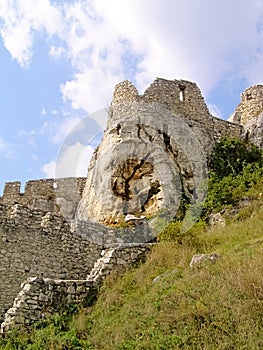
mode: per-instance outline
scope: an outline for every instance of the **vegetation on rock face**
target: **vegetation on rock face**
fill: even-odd
[[[96,304],[77,313],[73,309],[66,313],[54,316],[46,323],[39,324],[29,333],[13,333],[7,338],[0,340],[0,349],[97,349],[102,350],[113,349],[120,350],[147,349],[151,350],[164,349],[218,349],[245,349],[254,350],[263,348],[263,266],[262,262],[263,244],[263,187],[262,152],[255,149],[257,157],[247,156],[240,142],[225,140],[216,146],[225,150],[225,154],[219,152],[218,156],[231,158],[231,152],[235,153],[237,148],[244,151],[243,161],[236,160],[236,164],[232,170],[226,159],[213,163],[209,186],[209,191],[203,214],[203,219],[183,236],[180,230],[180,222],[174,222],[161,234],[159,242],[155,245],[146,262],[119,277],[110,276],[101,288]],[[226,227],[208,229],[205,220],[211,211],[215,212],[225,208],[227,223]],[[192,256],[200,253],[217,253],[221,258],[214,264],[209,261],[192,268],[188,267]],[[239,204],[246,199],[246,205]],[[246,146],[248,152],[252,151]],[[221,164],[218,169],[216,164]]]
[[[212,211],[214,212],[219,211],[228,206],[236,205],[244,196],[249,195],[249,191],[258,180],[262,178],[263,174],[263,151],[254,145],[249,144],[243,141],[236,139],[223,139],[216,144],[209,161],[209,176],[208,193],[205,205],[204,206],[203,217],[207,217]]]
[[[229,139],[225,138],[217,142],[214,147],[208,164],[211,171],[215,173],[217,177],[221,179],[227,176],[235,176],[242,172],[245,168],[249,165],[253,167],[262,166],[263,164],[262,150],[256,146],[243,141],[239,139]]]

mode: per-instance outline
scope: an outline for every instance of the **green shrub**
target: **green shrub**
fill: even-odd
[[[159,242],[168,241],[172,241],[177,243],[180,244],[186,243],[190,245],[194,245],[195,242],[198,238],[198,234],[204,230],[206,226],[205,222],[201,221],[196,223],[187,231],[186,232],[182,230],[182,222],[178,221],[173,221],[175,222],[172,222],[159,234],[158,239]]]
[[[208,164],[211,171],[216,173],[219,178],[222,178],[230,175],[235,176],[241,172],[248,164],[257,164],[262,167],[263,161],[262,150],[256,146],[245,142],[239,139],[230,139],[224,138],[215,144]]]
[[[255,146],[249,144],[237,139],[223,139],[215,145],[209,161],[209,173],[208,192],[202,215],[203,218],[207,218],[212,211],[214,212],[219,211],[226,207],[235,205],[263,176],[263,155],[262,150]]]

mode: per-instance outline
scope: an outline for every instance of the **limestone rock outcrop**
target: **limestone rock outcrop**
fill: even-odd
[[[206,158],[214,142],[223,136],[233,135],[239,137],[241,133],[241,127],[216,118],[210,114],[199,89],[196,84],[187,81],[156,79],[141,97],[131,82],[125,81],[116,86],[109,113],[108,125],[101,143],[95,152],[90,164],[86,185],[77,212],[77,219],[82,220],[94,220],[107,225],[119,224],[124,222],[124,217],[129,214],[150,217],[158,212],[164,212],[169,217],[174,217],[181,201],[184,196],[192,203],[202,199],[204,195],[201,184],[206,178]]]
[[[261,148],[263,148],[263,112],[257,116],[248,121],[244,126],[245,131],[244,132],[246,138],[252,143],[256,145]]]
[[[263,85],[256,85],[246,89],[241,95],[241,101],[234,112],[229,119],[229,121],[239,124],[243,126],[243,138],[256,145],[261,148],[263,148]]]

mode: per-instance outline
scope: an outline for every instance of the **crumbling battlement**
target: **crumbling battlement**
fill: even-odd
[[[166,169],[171,170],[173,175],[180,171],[184,193],[192,194],[194,181],[202,178],[206,158],[216,141],[223,137],[247,137],[250,141],[263,147],[263,84],[248,88],[241,96],[241,101],[230,122],[211,116],[197,84],[183,80],[167,80],[158,78],[140,95],[132,83],[126,80],[116,86],[109,113],[108,126],[104,136],[106,141],[98,147],[92,159],[87,179],[81,178],[52,179],[28,181],[22,194],[20,181],[6,183],[3,195],[0,200],[0,320],[5,320],[1,327],[4,333],[11,325],[27,326],[55,311],[67,306],[72,302],[85,303],[90,296],[94,296],[97,285],[109,274],[113,272],[121,273],[132,264],[142,259],[150,248],[148,244],[128,245],[132,242],[151,242],[152,236],[147,221],[135,228],[113,228],[100,224],[96,217],[99,212],[104,222],[108,212],[103,212],[105,206],[115,221],[123,208],[122,189],[135,189],[134,206],[141,197],[141,210],[151,206],[158,209],[158,204],[164,195],[164,187],[173,198],[165,197],[170,207],[174,202],[176,185],[170,190],[169,186],[175,182]],[[147,152],[153,154],[155,163],[150,158],[148,162],[127,162],[134,165],[122,185],[123,170],[130,154],[136,153],[141,161]],[[117,152],[114,160],[121,161],[120,166],[106,167],[102,161],[94,179],[92,174],[101,155],[108,155],[112,151]],[[81,221],[77,214],[85,213],[89,204],[92,208],[87,221]],[[166,179],[158,178],[157,174],[162,174]],[[103,188],[103,183],[111,186]],[[159,171],[155,172],[152,163]],[[116,198],[121,204],[118,208]],[[104,181],[107,174],[109,181]],[[119,196],[114,197],[114,190]],[[103,204],[100,208],[100,198]]]
[[[230,121],[232,121],[239,124],[239,123],[244,126],[245,125],[251,120],[259,115],[263,110],[263,85],[256,85],[251,87],[250,87],[244,91],[241,95],[241,101],[237,108],[230,118]]]
[[[154,82],[146,89],[143,95],[140,96],[135,86],[129,81],[125,81],[117,85],[115,89],[111,106],[114,107],[121,104],[123,105],[133,103],[131,102],[159,103],[165,108],[179,116],[184,115],[182,116],[188,115],[188,117],[198,121],[203,121],[206,117],[210,116],[208,109],[203,98],[200,90],[195,83],[183,80],[169,80],[158,78],[156,78]]]
[[[152,244],[131,244],[103,250],[101,256],[97,261],[87,279],[77,279],[73,280],[59,279],[54,279],[39,277],[28,278],[21,286],[21,290],[16,297],[11,308],[9,308],[5,314],[4,321],[1,325],[1,329],[0,333],[6,333],[12,328],[18,328],[29,327],[37,321],[46,318],[55,312],[68,308],[71,304],[76,304],[84,306],[90,306],[96,298],[98,288],[104,279],[110,274],[119,274],[123,272],[133,265],[145,260],[147,254],[151,248]]]
[[[181,118],[189,127],[193,131],[203,147],[204,152],[207,153],[212,149],[213,143],[223,137],[241,137],[243,130],[242,126],[221,119],[211,115],[209,111],[199,88],[195,83],[183,80],[169,80],[158,78],[145,90],[144,95],[139,95],[137,89],[130,81],[126,80],[116,85],[110,110],[107,130],[120,134],[121,130],[125,123],[138,120],[144,113],[146,104],[151,107],[154,115],[159,105],[160,106],[159,113],[169,113],[171,117],[169,122],[177,124],[176,118]]]
[[[24,194],[21,191],[21,181],[7,182],[5,185],[3,195],[1,198],[1,202],[6,204],[11,203],[11,204],[18,203],[31,209],[41,210],[44,212],[50,211],[56,213],[60,213],[60,208],[62,200],[69,202],[71,202],[71,205],[74,209],[80,199],[85,186],[86,178],[63,178],[59,179],[49,179],[33,180],[26,182]]]

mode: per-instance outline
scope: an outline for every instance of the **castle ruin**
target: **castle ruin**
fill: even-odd
[[[141,96],[131,82],[125,81],[116,86],[110,108],[107,128],[102,141],[91,160],[87,178],[52,179],[28,181],[22,194],[20,190],[20,182],[7,183],[0,201],[0,310],[3,333],[13,326],[27,327],[37,320],[47,316],[72,302],[85,303],[93,298],[98,282],[112,271],[123,271],[132,263],[143,258],[150,246],[147,242],[151,241],[150,224],[144,221],[140,228],[144,235],[142,240],[138,239],[136,227],[129,238],[129,231],[112,227],[123,222],[127,214],[148,217],[167,210],[173,216],[179,204],[182,193],[192,202],[196,202],[203,194],[198,192],[198,185],[206,175],[206,159],[214,143],[222,137],[245,138],[263,148],[263,85],[258,85],[247,89],[241,96],[241,102],[228,122],[210,114],[197,84],[183,80],[168,80],[157,78]]]

